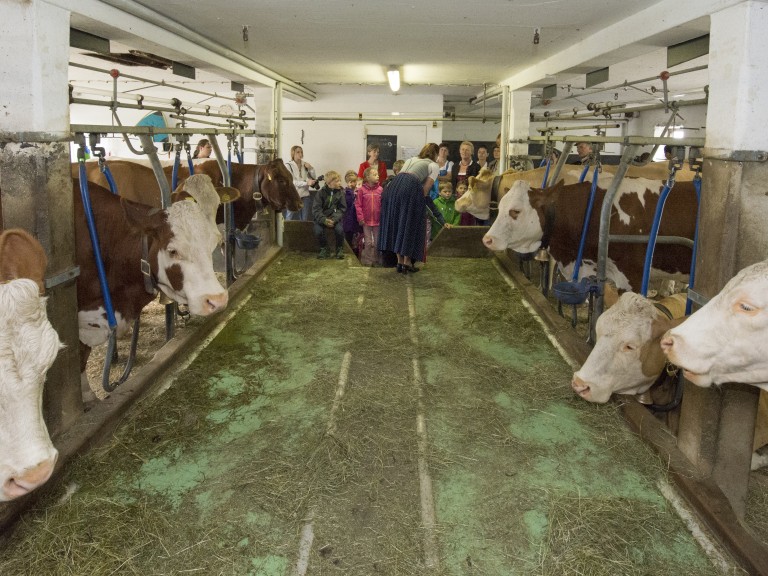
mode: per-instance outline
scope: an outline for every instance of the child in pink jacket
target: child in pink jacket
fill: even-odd
[[[370,266],[382,266],[382,260],[381,254],[377,249],[381,211],[381,200],[382,188],[379,184],[379,176],[377,167],[365,169],[363,185],[358,189],[355,201],[355,207],[358,221],[363,227],[364,239],[364,248],[360,255],[360,260],[363,265]]]

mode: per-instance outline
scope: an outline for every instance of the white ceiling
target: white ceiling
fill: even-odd
[[[176,0],[127,2],[104,0],[105,5],[139,4],[319,94],[343,91],[354,85],[368,88],[372,94],[386,90],[386,68],[398,64],[403,72],[402,94],[440,93],[447,104],[478,113],[478,106],[469,106],[469,99],[511,78],[526,74],[532,81],[514,88],[532,90],[534,110],[582,107],[591,101],[646,101],[660,96],[649,88],[663,89],[658,74],[666,68],[666,46],[708,33],[709,19],[693,11],[691,21],[665,28],[658,21],[661,8],[694,2],[599,0],[392,0],[386,2],[366,0],[235,0],[203,1]],[[150,51],[212,73],[222,73],[202,57],[188,57],[163,46],[154,39],[138,38],[117,23],[106,23],[73,12],[72,26],[118,41],[126,47]],[[594,49],[604,31],[624,20],[642,22],[643,11],[655,20],[648,25],[649,38],[640,33],[625,44],[606,34],[604,51]],[[653,78],[635,88],[617,89],[588,95],[584,89],[585,73],[610,65],[612,74],[604,87],[644,78]],[[667,86],[675,94],[701,97],[708,77],[706,70],[672,77]],[[558,96],[545,108],[540,99],[542,86],[558,84]],[[677,66],[677,70],[708,63],[705,57]],[[535,73],[544,61],[553,74]],[[143,68],[123,69],[130,74],[144,75]],[[535,28],[540,30],[539,44],[533,42]],[[243,80],[230,73],[222,75],[228,79]],[[248,26],[248,39],[244,41],[243,26]],[[496,98],[485,106],[499,106]]]

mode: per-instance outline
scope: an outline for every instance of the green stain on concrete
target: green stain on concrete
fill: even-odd
[[[222,394],[229,396],[236,396],[242,394],[244,390],[244,381],[243,377],[229,373],[228,371],[223,371],[218,374],[210,381],[209,396],[215,398]]]
[[[178,507],[187,492],[199,485],[209,475],[210,463],[207,455],[201,454],[192,460],[176,459],[172,460],[168,457],[161,457],[150,460],[142,466],[137,480],[138,488],[145,491],[154,492],[166,498],[175,511]]]
[[[546,534],[548,526],[548,521],[546,515],[541,511],[536,509],[525,511],[522,516],[524,524],[528,531],[530,538],[533,542],[539,542],[543,540]]]

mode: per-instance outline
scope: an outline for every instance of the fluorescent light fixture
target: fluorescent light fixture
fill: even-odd
[[[390,66],[390,67],[387,73],[390,89],[394,92],[398,92],[400,88],[400,73],[399,69],[395,66]]]

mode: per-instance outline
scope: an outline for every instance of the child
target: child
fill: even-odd
[[[386,189],[389,184],[394,178],[401,170],[405,162],[405,161],[401,159],[397,160],[393,163],[393,175],[388,176],[385,181],[381,184],[383,189]]]
[[[381,254],[377,249],[381,211],[381,202],[382,188],[379,184],[379,176],[377,167],[372,167],[365,170],[364,175],[364,181],[358,192],[355,205],[358,221],[363,227],[365,237],[364,246],[360,258],[362,264],[368,266],[382,266]]]
[[[460,220],[459,224],[463,226],[472,226],[476,225],[476,219],[469,213],[460,213]],[[456,183],[455,194],[456,199],[460,198],[468,189],[467,181],[460,181]]]
[[[434,202],[436,208],[442,215],[446,224],[455,225],[459,224],[461,214],[455,210],[455,199],[453,196],[453,190],[450,182],[445,182],[440,185],[439,197]],[[437,221],[433,221],[431,229],[431,237],[434,238],[442,227]]]
[[[359,257],[359,252],[355,240],[355,236],[363,231],[358,222],[355,205],[357,176],[355,170],[348,170],[344,176],[346,184],[345,191],[346,210],[344,214],[342,222],[344,235],[347,242],[353,250],[355,255]]]
[[[343,249],[344,239],[342,220],[346,207],[345,193],[341,186],[341,175],[335,171],[330,171],[325,174],[325,185],[315,195],[312,208],[314,227],[314,232],[320,246],[319,259],[327,259],[330,255],[328,249],[325,228],[333,229],[335,237],[335,258],[344,259]]]

